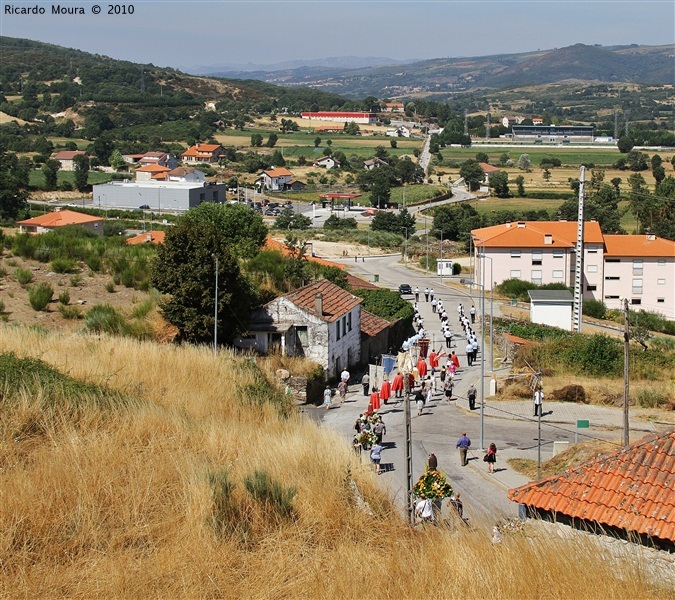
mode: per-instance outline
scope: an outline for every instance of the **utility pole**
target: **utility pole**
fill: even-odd
[[[491,117],[490,108],[488,104],[487,116],[486,135],[486,140],[489,141],[491,136],[491,131],[490,133],[491,125]]]
[[[625,321],[624,328],[624,389],[623,412],[623,445],[625,449],[629,444],[629,338],[629,307],[628,298],[623,298],[623,305]]]
[[[468,109],[465,108],[464,113],[464,135],[467,136],[468,136]]]
[[[485,262],[483,261],[481,265],[481,345],[480,349],[481,357],[481,395],[480,418],[480,450],[485,450],[484,439],[484,428],[485,406]]]
[[[413,467],[412,460],[412,436],[411,427],[410,404],[410,397],[406,386],[404,393],[405,434],[406,443],[405,446],[405,466],[406,488],[406,494],[405,505],[409,520],[412,526],[414,523],[414,514],[411,501],[413,485],[412,480],[412,471]],[[406,372],[405,376],[407,379],[408,375]]]
[[[624,114],[625,114],[625,135],[628,136],[629,132],[629,112],[627,109]]]
[[[581,333],[582,321],[582,312],[583,292],[582,288],[583,282],[583,247],[584,225],[584,196],[585,174],[585,167],[581,165],[580,172],[578,209],[575,266],[574,298],[573,311],[573,319],[574,331]]]
[[[541,420],[543,409],[543,405],[540,404],[537,411],[538,417],[538,447],[537,470],[537,480],[541,480]],[[541,393],[541,384],[538,379],[535,395],[537,392]]]
[[[614,141],[618,140],[619,134],[618,110],[618,107],[615,107],[614,112]]]
[[[215,259],[215,275],[214,314],[214,356],[218,355],[217,354],[217,347],[218,325],[218,291],[219,284],[218,280],[219,270],[219,257],[213,253],[211,257]]]

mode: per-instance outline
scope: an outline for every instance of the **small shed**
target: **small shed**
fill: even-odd
[[[530,298],[530,319],[532,323],[537,323],[560,328],[568,331],[572,331],[573,296],[569,290],[529,290],[528,294]]]

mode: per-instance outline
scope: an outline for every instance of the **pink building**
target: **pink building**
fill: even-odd
[[[632,305],[664,314],[668,319],[675,319],[675,243],[652,235],[603,235],[597,222],[592,221],[584,223],[583,266],[583,298],[603,301],[610,308],[619,308],[621,297],[629,298]],[[507,279],[516,278],[538,284],[561,283],[569,287],[574,286],[577,223],[564,221],[528,221],[505,224],[472,230],[475,265],[475,281],[480,284],[484,281],[487,292]]]

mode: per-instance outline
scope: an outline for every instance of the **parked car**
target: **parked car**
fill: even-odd
[[[149,210],[150,208],[151,207],[147,204],[144,204],[139,206],[139,209],[145,210]]]
[[[401,284],[399,287],[399,292],[401,295],[412,294],[413,292],[411,286],[408,284]]]

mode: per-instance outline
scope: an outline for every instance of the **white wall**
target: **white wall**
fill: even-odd
[[[532,323],[537,323],[556,327],[570,331],[572,330],[572,304],[568,302],[566,303],[556,303],[550,302],[542,303],[531,301],[530,306],[530,319]]]

